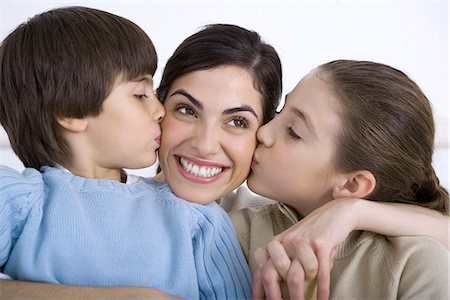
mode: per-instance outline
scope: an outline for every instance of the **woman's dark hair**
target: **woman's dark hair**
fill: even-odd
[[[70,149],[61,134],[61,128],[55,119],[64,117],[79,118],[98,115],[101,111],[103,102],[110,93],[117,78],[127,81],[145,74],[154,74],[157,66],[157,58],[155,49],[150,39],[142,29],[127,19],[99,10],[83,7],[67,7],[49,11],[35,16],[19,26],[5,38],[0,47],[0,122],[7,132],[12,148],[26,167],[40,168],[45,165],[63,164],[71,159]]]
[[[224,24],[212,24],[205,27],[182,42],[168,61],[165,67],[160,84],[157,90],[158,98],[164,103],[168,91],[175,80],[191,72],[227,65],[231,65],[241,67],[249,71],[253,79],[255,88],[260,92],[262,98],[263,116],[263,122],[265,123],[272,119],[280,100],[282,89],[282,71],[279,56],[273,47],[263,42],[258,33],[234,25]]]
[[[430,102],[415,82],[402,72],[384,64],[365,61],[339,60],[322,65],[318,68],[319,76],[328,83],[339,99],[342,127],[337,138],[337,168],[344,171],[369,170],[376,177],[376,188],[367,198],[374,200],[414,204],[433,209],[448,214],[449,202],[448,192],[441,186],[432,165],[435,127]]]

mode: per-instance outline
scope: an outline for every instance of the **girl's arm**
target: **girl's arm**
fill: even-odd
[[[361,208],[359,209],[360,215],[355,226],[355,230],[363,230],[375,232],[380,234],[393,236],[408,235],[420,235],[430,237],[438,241],[450,251],[449,233],[450,223],[450,217],[434,210],[414,205],[394,203],[385,203],[363,200],[359,200]]]
[[[73,286],[19,281],[7,280],[0,280],[0,295],[2,295],[2,299],[20,299],[24,300],[29,299],[106,299],[110,300],[119,299],[163,299],[168,300],[181,299],[167,294],[159,290],[150,288],[136,287],[95,287]]]
[[[317,209],[289,229],[274,237],[274,241],[281,242],[284,247],[278,247],[270,249],[270,256],[274,258],[270,264],[275,267],[283,279],[288,275],[293,276],[301,272],[303,278],[316,278],[318,286],[318,299],[325,299],[329,294],[329,277],[331,264],[334,256],[334,249],[354,230],[364,230],[390,236],[409,235],[423,235],[431,237],[443,244],[446,248],[450,250],[449,236],[450,218],[436,211],[413,205],[393,203],[384,203],[358,199],[338,199],[330,202]],[[301,266],[305,266],[301,270],[297,267],[295,272],[289,272],[291,261],[294,257],[301,262]],[[261,276],[272,271],[270,267],[266,267]],[[310,249],[305,253],[312,253],[316,255],[304,255],[306,247]],[[276,286],[272,283],[267,286]],[[301,252],[298,245],[301,245]]]
[[[409,235],[419,235],[428,236],[438,241],[450,250],[449,235],[450,217],[434,210],[414,205],[394,203],[378,202],[360,199],[338,199],[329,202],[316,210],[296,224],[279,235],[274,238],[286,244],[295,239],[308,239],[333,244],[333,248],[345,239],[352,230],[364,230],[374,232],[379,234],[392,236]]]

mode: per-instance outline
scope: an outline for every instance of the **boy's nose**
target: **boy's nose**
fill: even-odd
[[[153,118],[158,121],[159,124],[163,119],[165,115],[165,111],[164,107],[157,97],[155,95],[154,98],[154,104],[151,104],[154,106],[153,113]]]

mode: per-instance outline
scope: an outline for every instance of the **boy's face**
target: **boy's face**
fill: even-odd
[[[339,178],[339,174],[334,167],[334,156],[336,149],[336,136],[341,124],[337,111],[338,100],[323,80],[317,77],[314,71],[303,79],[291,93],[287,96],[284,108],[272,121],[260,128],[257,135],[260,143],[255,151],[252,171],[247,182],[250,189],[259,194],[289,204],[304,216],[320,205],[332,199],[332,189]]]
[[[89,147],[88,158],[98,167],[107,169],[136,168],[148,167],[156,161],[156,151],[159,147],[160,141],[160,127],[159,123],[164,115],[164,108],[154,94],[153,89],[153,76],[147,75],[133,81],[124,82],[117,80],[110,94],[103,103],[101,112],[98,116],[88,118],[88,126],[86,132]]]
[[[192,72],[175,80],[170,89],[164,105],[166,109],[166,116],[161,124],[163,133],[161,147],[159,153],[160,162],[165,178],[176,195],[189,201],[204,204],[215,200],[239,186],[247,177],[256,143],[256,132],[262,121],[262,107],[260,94],[254,87],[253,80],[249,72],[242,68],[234,66],[224,66],[205,70]]]

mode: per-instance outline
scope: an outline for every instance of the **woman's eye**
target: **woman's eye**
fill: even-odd
[[[196,115],[194,110],[190,107],[188,105],[180,104],[182,105],[177,105],[175,108],[175,110],[182,114],[187,115],[195,116]]]
[[[248,122],[245,118],[239,117],[235,118],[234,118],[227,123],[228,124],[234,127],[241,128],[247,128],[249,127]]]
[[[289,136],[294,140],[300,140],[301,138],[293,129],[292,127],[289,127],[287,128]]]

